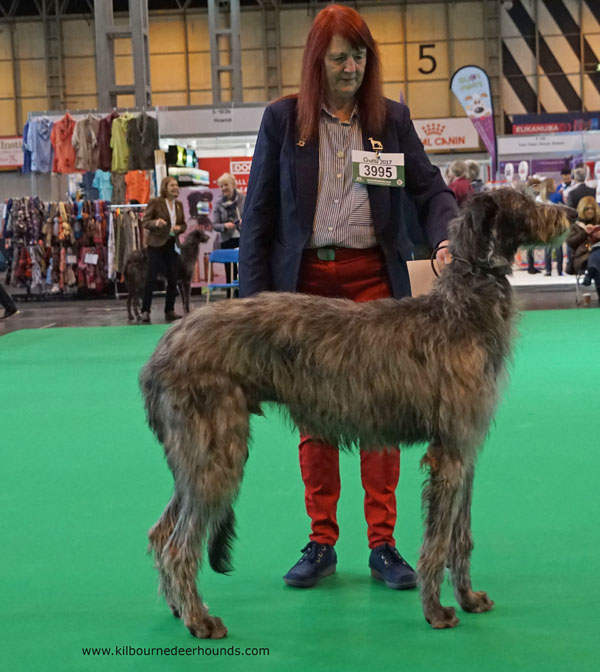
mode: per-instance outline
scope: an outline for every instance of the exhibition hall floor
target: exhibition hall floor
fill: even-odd
[[[445,670],[509,672],[595,671],[600,641],[597,624],[599,579],[597,405],[599,309],[526,311],[521,317],[510,381],[479,462],[474,491],[473,522],[475,545],[472,567],[474,588],[487,590],[497,606],[481,616],[457,611],[462,623],[454,630],[433,631],[423,619],[417,591],[392,591],[370,577],[357,455],[341,455],[342,487],[337,573],[312,590],[286,588],[280,578],[299,556],[308,533],[294,432],[269,408],[265,417],[253,419],[253,440],[237,510],[238,532],[232,576],[215,575],[206,565],[198,576],[204,599],[229,628],[229,637],[219,640],[194,640],[157,595],[156,574],[146,553],[146,533],[170,498],[172,480],[160,447],[146,426],[136,375],[167,325],[20,329],[0,336],[1,488],[3,559],[0,575],[0,645],[2,668],[14,672],[105,670],[236,670],[285,671]],[[425,474],[418,469],[423,447],[403,450],[396,531],[397,547],[414,566],[422,537],[420,493]],[[443,603],[456,606],[447,580],[443,587]],[[172,650],[169,655],[143,655],[157,646]]]

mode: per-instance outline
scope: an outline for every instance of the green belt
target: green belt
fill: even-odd
[[[331,248],[318,248],[317,253],[318,259],[324,261],[335,261],[336,257],[335,249]]]

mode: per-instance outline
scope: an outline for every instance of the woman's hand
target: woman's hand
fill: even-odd
[[[436,253],[436,260],[440,272],[443,269],[445,265],[450,264],[452,257],[449,251],[448,247],[442,247],[440,246],[449,246],[449,240],[445,240],[440,243],[438,247],[441,247]]]

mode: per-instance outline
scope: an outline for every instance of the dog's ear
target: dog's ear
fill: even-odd
[[[491,223],[498,212],[498,207],[491,195],[486,193],[481,193],[472,196],[463,207],[461,216],[453,221],[450,228],[450,252],[457,256],[462,257],[474,262],[486,260],[489,252],[489,236]]]

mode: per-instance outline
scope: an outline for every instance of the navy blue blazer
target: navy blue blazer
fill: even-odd
[[[240,244],[240,296],[247,297],[263,291],[296,291],[302,254],[311,237],[318,193],[319,161],[318,137],[299,147],[296,126],[296,97],[278,100],[265,109],[253,158],[242,221]],[[447,224],[457,213],[457,204],[453,193],[445,184],[438,169],[431,164],[416,133],[407,106],[387,99],[387,120],[383,132],[375,139],[382,141],[384,153],[404,153],[406,188],[367,186],[376,239],[384,253],[394,298],[410,295],[410,285],[406,263],[401,250],[406,247],[407,234],[402,215],[402,198],[410,197],[416,206],[419,222],[433,248],[447,237]],[[366,151],[372,151],[367,135],[363,130],[363,144]]]

